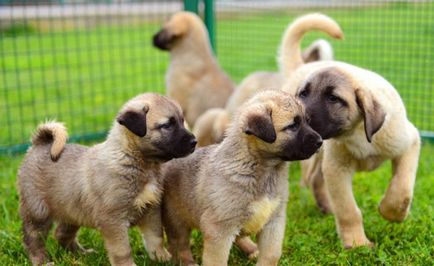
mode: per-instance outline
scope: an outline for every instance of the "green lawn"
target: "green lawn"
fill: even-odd
[[[32,131],[38,122],[52,117],[65,122],[72,137],[105,132],[122,103],[136,94],[146,91],[164,92],[164,75],[167,65],[168,55],[151,47],[150,38],[159,28],[159,23],[131,23],[115,26],[108,23],[77,28],[66,26],[50,30],[46,29],[16,36],[0,35],[0,108],[3,112],[0,118],[0,148],[27,142]],[[298,186],[299,172],[296,163],[290,168],[290,199],[288,207],[286,234],[281,265],[314,265],[325,264],[348,265],[434,265],[434,191],[432,187],[434,176],[432,172],[434,144],[425,143],[422,150],[411,215],[404,223],[396,224],[384,221],[377,211],[377,206],[390,178],[390,162],[373,173],[358,174],[354,180],[355,196],[363,213],[366,233],[376,244],[375,249],[361,248],[344,251],[336,234],[333,217],[320,215],[308,190]],[[402,95],[412,121],[422,130],[434,131],[434,97],[432,68],[434,64],[434,3],[399,3],[385,6],[353,9],[329,9],[319,10],[337,19],[345,33],[345,41],[332,41],[337,59],[372,69],[384,76],[394,84]],[[239,81],[247,74],[256,70],[276,70],[276,50],[285,27],[293,18],[310,10],[253,12],[220,16],[217,25],[217,52],[220,63],[235,81]],[[29,264],[21,243],[20,221],[17,210],[18,202],[15,186],[16,174],[22,155],[12,156],[1,155],[0,163],[0,265]],[[108,265],[100,234],[93,229],[81,229],[79,239],[85,247],[96,249],[97,253],[84,256],[70,254],[61,249],[51,236],[47,241],[49,253],[57,265]],[[130,233],[136,264],[154,265],[146,256],[138,231],[133,229]],[[231,253],[229,265],[251,265],[235,247]],[[194,256],[199,260],[202,247],[200,235],[196,233],[193,239]],[[303,46],[324,35],[312,32],[304,39]]]
[[[424,144],[422,150],[411,213],[404,223],[390,223],[383,219],[377,211],[377,206],[387,186],[390,176],[390,162],[374,172],[358,174],[354,179],[354,189],[357,201],[364,215],[364,223],[367,236],[377,244],[374,249],[360,248],[353,250],[344,250],[341,246],[335,230],[333,216],[323,216],[316,207],[311,194],[307,189],[299,187],[299,172],[296,163],[291,167],[290,176],[290,198],[288,207],[286,233],[281,261],[281,265],[314,265],[325,264],[348,265],[432,265],[434,260],[434,191],[432,187],[434,180],[431,157],[434,152],[434,144]],[[0,157],[0,166],[1,170],[0,184],[0,265],[29,264],[21,243],[21,221],[18,215],[18,198],[15,187],[16,173],[22,156],[14,157]],[[56,265],[93,265],[108,264],[101,236],[95,229],[81,229],[79,236],[80,242],[87,248],[94,248],[98,253],[86,255],[79,255],[68,253],[59,247],[51,235],[47,242],[48,250]],[[153,265],[145,253],[138,230],[134,229],[130,231],[130,242],[133,248],[136,264],[141,265]],[[249,265],[247,258],[236,248],[232,248],[229,265]],[[200,259],[202,247],[200,234],[196,234],[192,241],[195,258]]]

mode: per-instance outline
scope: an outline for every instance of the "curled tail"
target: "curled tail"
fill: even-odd
[[[65,147],[68,136],[65,126],[61,123],[53,121],[47,122],[39,125],[36,130],[32,137],[32,146],[46,145],[51,144],[50,155],[52,160],[56,161],[60,156]]]
[[[300,45],[302,38],[306,32],[316,30],[324,32],[330,36],[337,39],[343,39],[343,33],[339,25],[331,18],[325,15],[317,13],[312,14],[308,14],[298,18],[292,23],[288,27],[283,37],[279,51],[278,59],[279,67],[282,73],[288,74],[303,64],[303,62]]]

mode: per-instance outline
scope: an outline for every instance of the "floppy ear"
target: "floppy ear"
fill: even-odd
[[[271,111],[267,111],[259,114],[257,113],[253,113],[248,116],[246,124],[243,130],[246,134],[255,136],[268,143],[273,143],[276,139],[276,133],[272,121],[271,115]]]
[[[140,137],[144,137],[146,134],[147,130],[146,119],[146,115],[149,109],[146,105],[142,110],[138,111],[128,111],[124,112],[117,117],[117,122],[122,125],[126,127],[129,130],[136,135]]]
[[[364,120],[364,125],[366,137],[369,143],[372,141],[372,136],[380,129],[383,124],[385,120],[385,115],[386,115],[384,111],[377,101],[374,100],[371,94],[361,89],[356,89],[355,91],[357,104],[361,110]]]
[[[313,62],[321,60],[320,55],[319,47],[315,47],[311,50],[306,50],[303,54],[302,56],[305,63]]]

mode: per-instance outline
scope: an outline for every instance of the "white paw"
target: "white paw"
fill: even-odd
[[[149,256],[151,259],[152,260],[162,262],[166,262],[170,261],[172,257],[170,253],[164,248],[159,248],[152,252],[149,252]]]

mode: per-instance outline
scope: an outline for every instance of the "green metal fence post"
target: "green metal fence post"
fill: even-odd
[[[199,0],[184,0],[184,9],[188,11],[194,12],[194,13],[198,14],[198,4]]]
[[[204,19],[209,33],[209,36],[210,42],[215,54],[216,54],[216,45],[215,38],[216,34],[215,29],[215,22],[214,5],[214,1],[212,0],[204,0],[204,9],[205,15]]]

